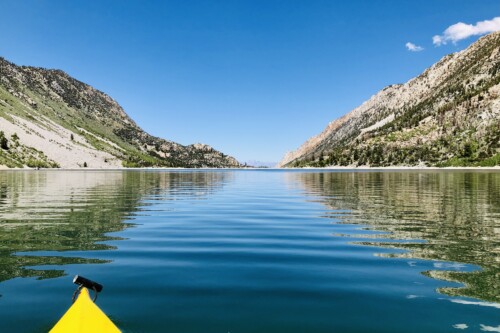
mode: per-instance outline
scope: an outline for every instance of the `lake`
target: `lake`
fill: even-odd
[[[232,332],[500,332],[500,171],[409,170],[405,171],[197,170],[60,171],[0,171],[0,332],[47,332],[71,305],[73,275],[79,274],[105,285],[96,302],[124,332]]]

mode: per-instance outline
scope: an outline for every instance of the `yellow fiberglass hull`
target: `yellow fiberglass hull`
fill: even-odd
[[[110,333],[121,332],[106,315],[91,299],[87,288],[82,288],[77,299],[63,316],[52,329],[49,333],[58,333],[62,332],[69,333]]]

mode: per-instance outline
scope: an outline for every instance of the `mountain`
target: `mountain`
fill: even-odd
[[[143,167],[236,167],[240,166],[237,160],[220,152],[205,144],[195,144],[186,146],[150,135],[144,131],[129,117],[118,103],[106,94],[71,77],[63,71],[25,66],[18,66],[0,57],[0,166],[9,167],[52,167],[75,168],[81,167],[100,168]]]
[[[250,167],[263,168],[273,168],[279,163],[275,162],[263,161],[255,160],[246,160],[244,164]]]
[[[403,84],[391,85],[382,90],[361,105],[342,117],[329,123],[323,132],[307,141],[295,151],[286,154],[279,166],[283,167],[322,166],[381,166],[404,165],[449,166],[500,166],[500,32],[496,32],[481,38],[463,51],[446,56],[418,76]]]

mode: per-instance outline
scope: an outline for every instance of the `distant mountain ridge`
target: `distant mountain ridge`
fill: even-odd
[[[500,166],[500,32],[495,32],[481,38],[463,51],[446,56],[418,76],[404,84],[397,84],[386,87],[361,105],[342,117],[333,121],[318,135],[308,140],[297,150],[287,153],[279,164],[280,167],[327,166],[380,166],[403,165],[452,166]]]
[[[76,168],[81,167],[104,168],[135,167],[240,167],[239,161],[220,152],[205,144],[195,144],[186,146],[147,134],[128,116],[120,105],[108,95],[88,85],[73,78],[61,70],[55,70],[25,66],[18,66],[0,57],[0,165],[8,167],[55,167]]]
[[[248,160],[244,162],[244,164],[250,167],[265,168],[274,168],[277,164],[277,162],[262,161],[256,160]]]

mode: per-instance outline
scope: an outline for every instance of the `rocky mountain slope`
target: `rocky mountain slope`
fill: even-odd
[[[71,77],[62,71],[15,65],[0,57],[0,166],[9,167],[53,167],[76,168],[80,167],[101,168],[142,167],[238,167],[239,163],[235,159],[220,152],[207,145],[197,144],[186,146],[150,135],[140,128],[111,97]]]
[[[331,122],[322,133],[310,139],[295,151],[288,153],[278,165],[282,167],[323,166],[337,165],[346,166],[381,166],[404,165],[453,166],[489,166],[500,165],[500,31],[483,37],[463,51],[446,56],[420,75],[404,84],[399,84],[386,87],[360,106],[344,116]]]

